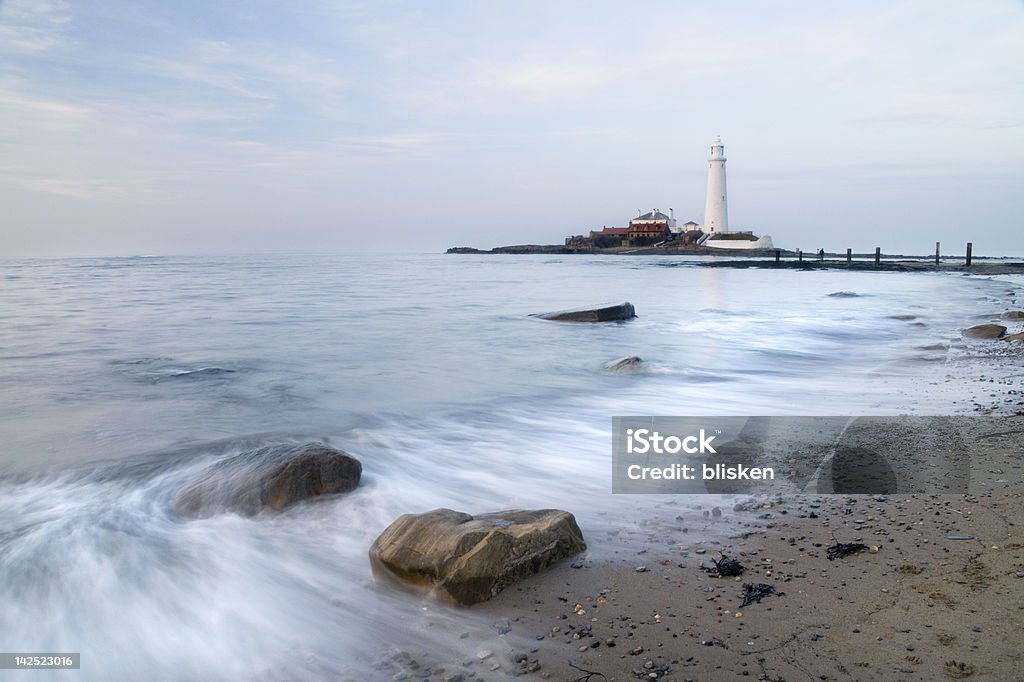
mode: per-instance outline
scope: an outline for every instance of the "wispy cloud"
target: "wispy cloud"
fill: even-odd
[[[206,85],[234,96],[268,101],[286,100],[299,102],[314,110],[333,109],[338,106],[350,84],[342,75],[344,68],[333,59],[321,56],[299,47],[261,42],[238,42],[197,40],[191,42],[183,53],[142,63],[139,68],[149,74],[182,82],[188,85]]]
[[[482,63],[477,65],[473,87],[507,92],[531,98],[548,98],[562,96],[568,97],[577,96],[581,92],[613,82],[621,73],[621,68],[606,64],[590,63],[581,59],[561,59],[530,59],[510,64],[494,63]]]
[[[71,14],[69,6],[61,0],[6,0],[0,4],[0,52],[19,54],[32,54],[45,52],[63,45],[67,38],[67,31],[71,24]]]
[[[0,80],[0,114],[12,121],[18,121],[20,126],[38,129],[71,131],[81,128],[95,112],[91,108],[75,103],[58,99],[38,96],[26,92],[28,85],[15,79]]]
[[[345,152],[370,155],[385,154],[407,154],[424,151],[436,152],[444,150],[452,150],[458,147],[458,139],[466,139],[466,135],[456,135],[440,133],[414,132],[378,135],[337,135],[328,140],[326,146],[331,149]]]
[[[25,188],[40,193],[92,202],[111,203],[129,203],[150,204],[163,198],[159,191],[153,186],[138,183],[128,184],[116,181],[100,179],[85,179],[77,177],[42,177],[38,178],[22,178],[19,183]]]

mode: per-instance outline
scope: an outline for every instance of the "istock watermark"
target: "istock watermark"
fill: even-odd
[[[699,436],[690,436],[680,437],[675,435],[663,436],[657,431],[646,429],[627,429],[627,453],[632,454],[645,454],[652,452],[659,454],[676,454],[683,452],[688,454],[707,453],[716,453],[711,443],[716,436],[706,436],[704,429],[699,430]]]
[[[971,417],[845,416],[798,417],[768,416],[735,417],[627,416],[613,418],[613,493],[761,493],[794,492],[819,494],[966,493],[970,480],[970,456],[963,433]]]

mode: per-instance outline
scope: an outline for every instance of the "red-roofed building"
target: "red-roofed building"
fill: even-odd
[[[625,245],[629,237],[630,227],[609,227],[605,226],[601,231],[590,231],[590,238],[598,248],[606,248]]]
[[[673,215],[667,215],[655,209],[645,214],[638,213],[636,217],[630,221],[627,238],[628,246],[641,246],[650,245],[664,240],[670,235],[670,228],[674,227],[676,222]],[[674,212],[670,208],[670,214]]]

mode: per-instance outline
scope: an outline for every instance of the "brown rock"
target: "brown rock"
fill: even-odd
[[[351,491],[359,484],[362,468],[359,461],[346,453],[321,444],[308,444],[295,447],[266,447],[232,457],[208,467],[185,485],[173,499],[173,510],[180,516],[201,518],[228,511],[248,516],[254,515],[265,509],[280,511],[302,500],[321,495]]]
[[[629,320],[636,317],[634,306],[627,301],[621,304],[596,308],[585,308],[540,314],[536,316],[547,320],[577,322],[599,322]]]
[[[1017,333],[1015,334],[1009,335],[1002,337],[1002,340],[1007,341],[1024,341],[1024,333]]]
[[[444,508],[420,514],[407,514],[400,517],[379,536],[368,552],[375,573],[417,585],[436,588],[443,599],[457,605],[472,605],[489,599],[517,580],[535,574],[561,560],[587,549],[573,514],[559,510],[512,510],[474,516]]]
[[[1009,311],[1004,313],[999,317],[1006,320],[1024,320],[1024,311]]]
[[[1003,337],[1005,335],[1007,328],[1001,325],[991,324],[981,324],[964,329],[962,333],[966,337],[984,339],[995,339]]]

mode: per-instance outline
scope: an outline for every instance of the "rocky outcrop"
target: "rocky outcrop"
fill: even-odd
[[[420,514],[407,514],[400,517],[379,536],[369,551],[372,566],[378,575],[396,578],[403,582],[435,589],[443,599],[457,605],[470,605],[488,600],[513,582],[536,573],[587,548],[573,514],[559,510],[518,510],[497,512],[475,516],[443,508]]]
[[[224,512],[232,512],[247,516],[254,515],[265,509],[278,512],[300,501],[321,495],[351,491],[359,484],[362,469],[361,463],[349,454],[321,444],[308,444],[295,447],[267,447],[240,454],[212,465],[195,476],[177,493],[172,502],[173,512],[182,517],[201,518]]]
[[[584,308],[538,314],[536,316],[546,320],[577,322],[599,322],[628,320],[636,317],[634,306],[629,301],[620,304],[595,308]]]
[[[993,324],[981,324],[964,329],[963,332],[964,337],[983,339],[997,339],[1003,337],[1008,329],[1005,326]]]
[[[575,252],[575,250],[570,249],[563,245],[546,245],[525,244],[521,245],[512,245],[495,247],[491,249],[487,250],[478,249],[470,247],[451,247],[445,251],[448,254],[566,254]]]
[[[628,356],[609,362],[604,365],[604,369],[609,372],[624,373],[632,372],[642,369],[644,360],[637,356]]]

